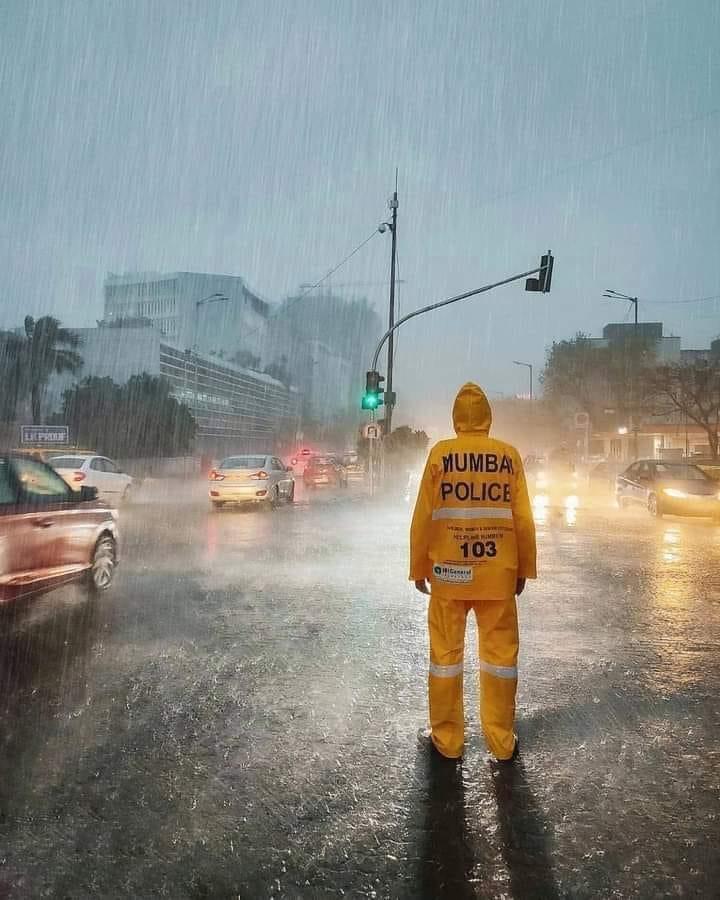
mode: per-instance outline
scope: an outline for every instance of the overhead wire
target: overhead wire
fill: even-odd
[[[708,302],[720,300],[720,294],[695,298],[683,299],[656,300],[640,298],[640,301],[645,304],[671,305],[672,304],[688,304]]]
[[[645,137],[611,148],[603,153],[574,162],[543,175],[532,181],[520,187],[492,194],[482,199],[478,205],[481,207],[499,200],[525,193],[529,190],[537,190],[538,185],[542,185],[560,176],[609,159],[627,150],[633,149],[652,142],[658,138],[680,131],[690,126],[714,117],[720,115],[720,106],[694,116],[678,121],[666,128],[655,131]]]
[[[334,266],[321,278],[295,297],[290,298],[276,309],[267,317],[266,321],[284,312],[291,306],[303,299],[310,293],[315,290],[334,274],[351,259],[379,233],[376,227],[372,233],[359,244],[339,262]],[[254,329],[245,333],[243,336],[244,340],[260,331],[263,326],[259,326]]]

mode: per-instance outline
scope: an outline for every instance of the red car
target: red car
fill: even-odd
[[[118,559],[117,513],[98,501],[96,488],[84,487],[75,492],[48,464],[24,455],[0,453],[0,605],[9,601],[42,593],[69,582],[82,582],[93,595],[105,591],[112,582]]]
[[[346,470],[336,458],[331,456],[317,456],[311,458],[303,474],[303,482],[306,488],[330,485],[338,487],[347,487],[348,481]]]

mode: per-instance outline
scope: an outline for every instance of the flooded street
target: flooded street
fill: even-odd
[[[718,803],[720,788],[720,657],[720,528],[705,520],[651,519],[643,512],[579,511],[575,522],[550,519],[538,525],[540,578],[520,597],[521,644],[518,716],[521,756],[515,767],[501,769],[490,761],[476,721],[474,627],[469,628],[465,678],[468,745],[460,766],[438,764],[416,743],[416,730],[426,722],[426,600],[406,581],[408,506],[369,501],[356,491],[316,493],[273,511],[210,511],[202,492],[178,480],[167,483],[152,503],[140,500],[121,511],[122,558],[117,581],[110,593],[90,603],[77,588],[67,588],[3,613],[0,652],[0,755],[6,775],[0,783],[0,898],[49,897],[610,897],[714,896],[720,879]]]

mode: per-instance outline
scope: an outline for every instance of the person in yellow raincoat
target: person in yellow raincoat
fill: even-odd
[[[456,438],[439,442],[430,451],[420,485],[411,527],[410,578],[421,592],[430,594],[428,617],[430,648],[429,681],[430,731],[425,733],[442,756],[458,759],[464,748],[463,665],[466,619],[470,608],[475,612],[479,632],[480,712],[483,731],[491,753],[501,762],[514,759],[519,749],[514,724],[519,640],[516,601],[528,578],[536,578],[536,547],[534,522],[520,455],[513,446],[488,436],[492,421],[491,407],[482,389],[472,382],[461,387],[452,410]]]

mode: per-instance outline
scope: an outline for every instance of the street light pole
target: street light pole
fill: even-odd
[[[201,306],[207,303],[229,301],[230,298],[221,293],[214,293],[195,302],[195,318],[193,340],[193,345],[191,349],[191,356],[194,352],[195,357],[194,362],[195,371],[194,386],[194,394],[193,401],[195,408],[199,410],[199,400],[198,396],[199,390],[199,378],[198,345],[197,341],[199,321],[199,311]]]
[[[195,301],[195,311],[193,333],[193,342],[190,348],[194,351],[198,349],[197,339],[199,323],[199,312],[200,308],[203,304],[211,302],[228,301],[229,299],[223,294],[217,292]]]
[[[632,303],[634,308],[634,336],[635,344],[631,358],[631,399],[633,434],[633,450],[635,459],[638,459],[638,440],[637,411],[635,405],[637,401],[636,395],[637,383],[637,372],[636,355],[639,351],[638,340],[639,331],[638,320],[638,297],[629,295],[609,289],[607,289],[602,296],[608,299],[615,299]]]
[[[529,363],[515,360],[514,359],[513,364],[520,366],[529,368],[530,391],[529,398],[532,403],[533,399],[533,365]]]
[[[396,263],[397,247],[397,212],[398,208],[397,179],[396,171],[396,188],[389,203],[391,211],[391,221],[382,224],[379,229],[382,233],[387,226],[391,232],[391,259],[389,309],[387,364],[387,378],[385,422],[385,433],[390,434],[392,430],[392,418],[395,399],[393,391],[395,304]]]
[[[634,297],[620,292],[608,289],[604,292],[603,297],[609,299],[616,299],[632,303],[634,308],[634,329],[635,337],[637,337],[638,331],[638,296]]]

